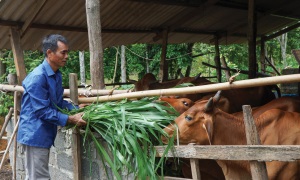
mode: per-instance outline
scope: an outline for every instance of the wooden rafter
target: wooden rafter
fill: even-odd
[[[34,11],[30,14],[30,16],[26,18],[26,20],[22,26],[21,30],[20,31],[20,36],[23,37],[23,36],[26,32],[34,20],[42,9],[46,2],[46,0],[39,0],[34,2],[36,2],[34,9],[33,7]]]

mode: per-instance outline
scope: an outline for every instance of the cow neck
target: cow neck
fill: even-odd
[[[221,110],[217,108],[214,108],[214,115],[212,120],[213,122],[213,132],[212,145],[237,145],[246,144],[245,126],[242,118],[238,118]]]

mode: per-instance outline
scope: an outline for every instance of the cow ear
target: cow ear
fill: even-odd
[[[204,124],[203,122],[203,125],[202,125],[205,130],[208,137],[209,144],[211,145],[211,143],[213,132],[213,125],[211,120],[206,120]]]
[[[214,103],[212,96],[208,101],[205,106],[204,111],[207,112],[211,111],[213,109]]]

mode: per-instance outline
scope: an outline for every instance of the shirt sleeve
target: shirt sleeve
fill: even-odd
[[[48,122],[51,123],[62,126],[65,126],[67,122],[68,116],[67,114],[64,114],[57,109],[53,103],[50,96],[50,92],[51,90],[49,86],[46,82],[47,82],[46,77],[43,75],[36,75],[31,78],[30,79],[29,83],[23,85],[29,95],[32,106],[33,112],[37,118]]]

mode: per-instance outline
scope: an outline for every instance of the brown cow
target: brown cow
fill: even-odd
[[[204,84],[211,83],[210,81],[205,78],[201,77],[200,78],[200,74],[194,77],[184,77],[180,79],[171,80],[160,83],[155,77],[152,73],[146,73],[143,78],[136,82],[135,83],[135,91],[151,90],[158,89],[165,89],[172,88],[181,84],[186,83],[190,83],[194,85]]]
[[[242,111],[242,106],[245,105],[249,105],[252,107],[256,107],[261,106],[275,99],[277,99],[271,89],[274,86],[259,86],[261,87],[241,88],[237,89],[223,90],[222,93],[222,101],[223,105],[221,107],[219,104],[219,108],[226,112],[231,113]],[[196,103],[203,100],[207,100],[214,95],[211,93],[194,102],[196,102]]]
[[[199,166],[201,174],[201,178],[205,180],[220,180],[225,179],[225,178],[222,171],[220,167],[216,162],[217,161],[211,160],[210,160],[203,159],[199,160]],[[194,105],[193,101],[187,98],[164,97],[163,97],[160,97],[160,101],[162,101],[166,102],[181,114]],[[183,159],[181,159],[181,169],[182,173],[185,178],[192,178],[191,168],[189,160]]]
[[[181,114],[186,111],[186,110],[194,105],[194,101],[191,100],[187,98],[177,98],[165,97],[163,96],[159,98],[159,100],[164,102],[168,103],[168,105],[172,106],[175,110]]]
[[[179,130],[179,142],[182,144],[194,143],[204,145],[210,144],[215,145],[246,145],[245,129],[243,119],[227,113],[219,109],[214,107],[215,103],[212,98],[209,100],[202,101],[197,103],[186,111],[175,120]],[[294,112],[289,112],[278,109],[270,109],[265,111],[261,114],[254,118],[262,145],[300,145],[300,113]],[[269,179],[300,179],[300,161],[290,162],[283,162],[274,161],[270,162],[266,162],[267,170]],[[231,161],[217,160],[223,171],[226,179],[251,179],[249,163],[245,161]],[[164,129],[171,137],[174,133],[175,127],[174,125],[170,125]],[[261,113],[262,111],[258,107],[255,111]],[[163,141],[166,142],[167,138],[162,137]],[[267,105],[271,108],[271,102]]]

